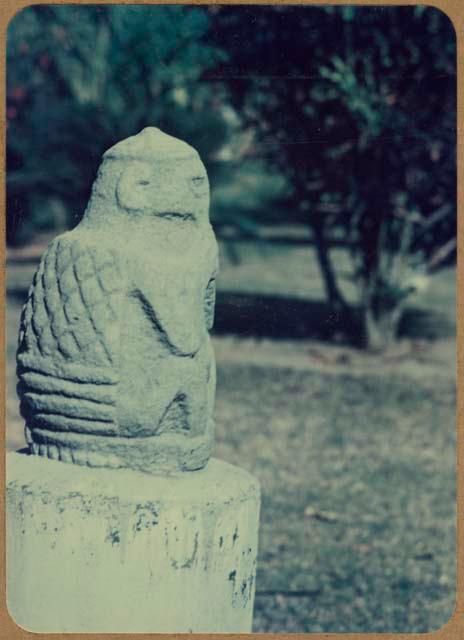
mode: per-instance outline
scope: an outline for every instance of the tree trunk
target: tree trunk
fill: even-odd
[[[347,312],[347,305],[337,285],[335,273],[329,253],[329,246],[326,239],[323,224],[314,223],[311,227],[313,234],[318,262],[327,296],[328,302],[333,311],[338,312]]]
[[[368,304],[364,306],[364,322],[365,344],[366,348],[371,351],[380,352],[386,351],[396,340],[400,321],[404,310],[404,305],[400,304],[392,308],[384,309],[381,311],[374,311],[371,305]]]

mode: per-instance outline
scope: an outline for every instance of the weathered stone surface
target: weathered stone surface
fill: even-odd
[[[75,229],[56,238],[43,256],[22,314],[17,359],[21,408],[32,453],[88,466],[130,467],[151,472],[198,469],[206,464],[212,449],[215,364],[208,333],[213,321],[218,249],[208,217],[209,189],[206,171],[195,149],[155,128],[148,128],[111,148],[104,155],[83,220]]]
[[[87,469],[11,452],[7,457],[7,603],[10,614],[18,625],[35,632],[164,632],[245,633],[251,631],[259,512],[259,486],[255,478],[243,470],[213,458],[206,468],[191,474],[149,475],[129,469]]]

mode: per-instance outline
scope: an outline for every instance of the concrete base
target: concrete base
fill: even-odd
[[[91,469],[19,453],[7,454],[7,601],[10,614],[19,626],[35,632],[170,632],[239,633],[251,631],[254,594],[259,510],[259,485],[255,478],[243,470],[213,458],[204,470],[168,476],[155,476],[124,469]]]

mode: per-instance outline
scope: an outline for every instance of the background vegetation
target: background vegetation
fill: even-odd
[[[101,153],[113,143],[153,123],[195,145],[205,159],[214,184],[219,187],[213,213],[216,226],[230,225],[259,237],[259,224],[297,224],[310,230],[331,310],[346,324],[347,310],[329,248],[335,237],[348,248],[352,259],[349,274],[357,286],[364,343],[374,348],[385,348],[396,336],[405,301],[429,271],[453,259],[456,245],[455,204],[455,39],[452,25],[443,13],[423,7],[210,7],[80,6],[59,7],[43,5],[22,11],[10,24],[8,44],[8,242],[23,243],[37,229],[72,226],[80,219]]]
[[[455,406],[456,100],[455,33],[446,16],[432,7],[211,6],[40,6],[20,11],[9,25],[7,55],[7,136],[8,346],[7,447],[11,449],[23,445],[22,426],[15,394],[15,343],[20,309],[40,255],[50,237],[76,224],[82,215],[102,153],[111,145],[151,124],[188,141],[199,150],[207,166],[213,188],[211,214],[220,243],[221,261],[214,341],[218,367],[216,455],[250,469],[262,482],[263,501],[254,631],[333,631],[425,632],[441,627],[453,612],[455,588],[455,531],[454,428]]]

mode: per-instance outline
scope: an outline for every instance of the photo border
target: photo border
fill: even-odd
[[[433,640],[464,640],[464,634],[464,463],[464,412],[463,399],[464,385],[460,383],[464,360],[464,328],[462,320],[464,296],[463,232],[464,166],[464,147],[463,143],[464,121],[464,0],[434,0],[430,2],[417,2],[409,0],[334,0],[327,2],[320,0],[306,0],[294,1],[272,0],[253,2],[242,0],[179,1],[153,0],[145,2],[130,1],[112,2],[101,0],[54,0],[47,2],[28,2],[24,0],[1,0],[0,13],[0,49],[2,54],[0,64],[0,119],[3,131],[2,142],[2,177],[0,188],[1,215],[0,220],[2,235],[6,239],[6,196],[5,192],[6,152],[6,35],[9,22],[16,13],[29,6],[62,4],[67,5],[205,5],[269,5],[273,4],[315,6],[325,5],[387,6],[413,6],[420,5],[440,10],[448,16],[456,30],[457,48],[457,227],[458,251],[456,287],[457,291],[457,403],[456,408],[457,450],[457,559],[456,607],[450,620],[437,631],[423,633],[253,633],[245,636],[264,640],[270,635],[279,640],[297,640],[309,637],[315,640],[358,640],[409,640],[423,638]],[[16,624],[9,614],[6,604],[5,484],[6,428],[6,330],[6,248],[4,240],[1,246],[1,290],[3,303],[1,319],[2,330],[0,339],[1,385],[3,396],[3,437],[1,445],[0,470],[1,481],[0,494],[0,577],[0,639],[16,640],[29,638],[75,640],[122,639],[132,637],[138,640],[146,640],[159,637],[198,639],[217,636],[217,634],[145,633],[41,633],[27,631]],[[239,639],[244,634],[220,634],[220,638],[226,640]]]

